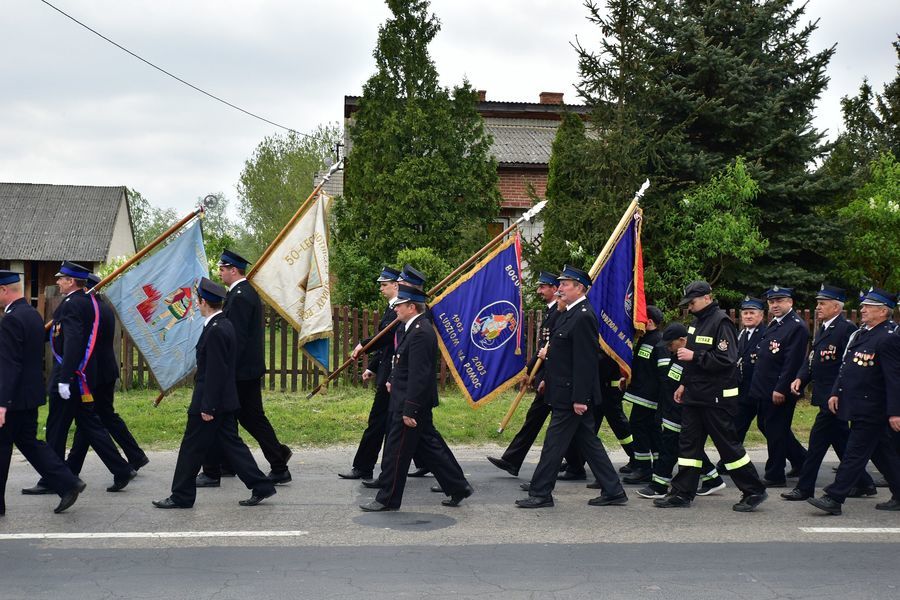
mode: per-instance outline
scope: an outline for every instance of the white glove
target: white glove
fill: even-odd
[[[58,393],[61,398],[66,400],[70,399],[71,395],[70,388],[70,384],[66,383],[58,383]]]

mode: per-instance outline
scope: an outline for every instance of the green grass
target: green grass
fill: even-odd
[[[319,447],[334,444],[356,444],[365,426],[373,394],[373,390],[343,386],[322,393],[309,400],[305,400],[305,392],[293,394],[264,391],[264,403],[267,414],[282,442],[297,447],[308,446]],[[497,428],[515,394],[510,391],[478,410],[472,410],[454,387],[441,394],[441,406],[435,410],[435,424],[449,443],[474,445],[489,444],[507,445],[521,424],[533,397],[527,394],[505,432],[497,435]],[[116,394],[116,408],[141,445],[149,449],[177,449],[184,429],[191,390],[185,388],[177,390],[163,400],[159,407],[152,407],[157,394],[156,390],[136,390]],[[801,400],[794,415],[793,429],[804,445],[818,409]],[[755,426],[750,429],[747,445],[751,447],[764,445],[764,439]],[[609,449],[616,450],[619,446],[605,424],[601,429],[601,437]],[[46,421],[46,407],[42,407],[40,424]],[[255,443],[251,437],[242,435],[249,444]],[[626,413],[631,406],[626,402]]]

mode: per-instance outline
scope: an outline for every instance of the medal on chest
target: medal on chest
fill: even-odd
[[[780,350],[780,342],[777,340],[771,340],[769,343],[769,349],[772,354],[777,354]]]
[[[861,367],[869,367],[874,366],[874,359],[876,355],[874,352],[867,352],[855,351],[853,358],[853,362]]]

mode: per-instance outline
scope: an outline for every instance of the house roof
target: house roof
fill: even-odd
[[[553,143],[559,125],[558,121],[531,119],[520,119],[486,118],[485,127],[488,133],[493,137],[493,141],[490,152],[500,164],[516,163],[525,164],[538,164],[545,165],[549,163]]]
[[[116,218],[122,202],[127,202],[125,186],[110,187],[9,183],[0,183],[0,259],[9,260],[59,261],[64,260],[98,262],[106,260],[112,239]]]

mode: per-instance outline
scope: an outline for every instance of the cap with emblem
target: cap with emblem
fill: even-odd
[[[93,273],[90,273],[87,278],[86,288],[91,289],[96,286],[96,284],[100,282],[101,278],[97,275]]]
[[[397,299],[394,304],[395,306],[402,303],[413,302],[425,303],[427,299],[426,295],[419,289],[415,287],[399,283]]]
[[[664,315],[661,309],[660,309],[654,305],[648,305],[646,308],[647,315],[656,325],[658,327],[662,325],[664,321]]]
[[[546,271],[541,271],[538,277],[538,285],[558,286],[558,281],[556,275]]]
[[[399,282],[405,282],[409,285],[423,287],[426,281],[425,275],[407,263],[403,268],[398,279]]]
[[[587,288],[591,286],[592,282],[588,273],[582,269],[569,265],[564,265],[563,272],[556,278],[560,281],[568,280],[575,281],[582,284]]]
[[[840,302],[846,302],[846,291],[841,288],[823,283],[820,288],[815,297],[818,300],[834,300]]]
[[[891,309],[896,308],[898,298],[897,294],[893,294],[881,288],[871,287],[863,296],[861,303],[862,305],[885,306]]]
[[[379,276],[375,281],[379,283],[392,282],[396,282],[401,274],[399,270],[393,268],[388,266],[384,266]]]
[[[764,298],[768,300],[782,298],[789,298],[793,299],[793,293],[794,293],[792,288],[783,287],[775,285],[764,293]]]
[[[8,285],[17,282],[21,280],[20,274],[16,272],[7,270],[0,270],[0,285]]]
[[[674,322],[668,325],[663,332],[662,336],[662,340],[667,343],[675,340],[681,338],[688,336],[688,331],[682,323]]]
[[[203,277],[198,286],[198,293],[200,297],[207,301],[216,303],[223,302],[227,293],[226,288],[212,281],[205,277]]]
[[[250,262],[245,259],[236,253],[226,249],[221,254],[218,266],[229,266],[244,270],[249,266]]]
[[[704,296],[712,293],[712,288],[708,282],[701,280],[690,282],[684,289],[684,294],[682,299],[679,303],[679,307],[684,307],[688,305],[692,299]]]
[[[765,305],[764,301],[758,298],[747,296],[746,295],[740,306],[741,310],[758,310],[762,311],[765,310]]]
[[[86,280],[90,272],[90,270],[76,263],[68,261],[64,261],[55,276],[60,277],[64,276],[79,279]]]

